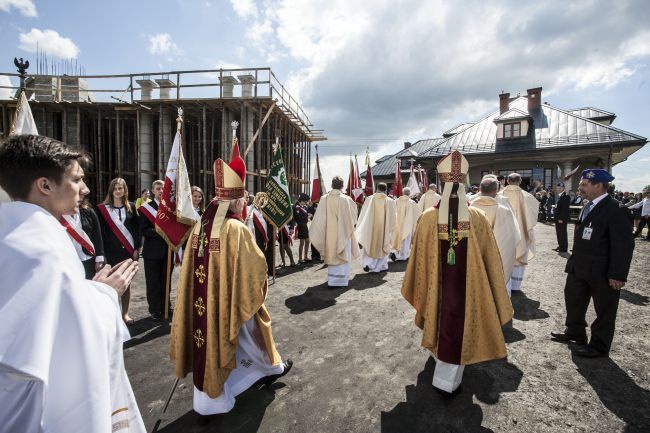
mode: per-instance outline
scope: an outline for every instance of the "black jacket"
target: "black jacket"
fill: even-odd
[[[569,222],[570,216],[570,197],[565,193],[560,194],[557,198],[555,213],[555,220],[561,220],[565,223]]]
[[[595,281],[613,279],[626,282],[635,245],[632,232],[632,226],[623,209],[619,207],[618,201],[607,196],[592,209],[584,220],[576,223],[574,235],[573,252],[566,265],[565,272],[572,273],[579,278],[588,281]],[[586,227],[592,228],[592,232],[589,240],[582,238]]]
[[[164,239],[156,232],[154,224],[152,224],[146,216],[141,213],[139,218],[140,226],[140,232],[144,239],[142,252],[142,256],[144,259],[155,260],[166,260],[168,247]],[[153,200],[147,204],[157,210],[159,205]]]
[[[114,265],[126,259],[131,257],[128,252],[112,231],[102,215],[99,219],[104,248],[104,254],[106,258],[106,263]],[[134,203],[130,202],[131,212],[127,212],[124,224],[127,229],[133,238],[134,242],[134,249],[137,251],[140,247],[140,236],[138,224],[138,215]]]
[[[95,252],[95,256],[104,256],[104,249],[101,230],[100,223],[96,214],[92,208],[80,208],[80,219],[83,231],[88,235],[93,244]],[[85,254],[92,255],[89,251],[82,247]]]

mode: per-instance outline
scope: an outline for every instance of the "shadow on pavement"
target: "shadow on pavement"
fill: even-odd
[[[549,317],[549,315],[546,311],[539,308],[540,302],[527,297],[526,294],[520,291],[513,291],[512,294],[511,299],[514,310],[514,318],[518,320],[524,321],[544,319]]]
[[[642,306],[646,306],[650,304],[650,297],[636,293],[630,291],[625,289],[621,289],[620,298],[632,304]]]
[[[602,358],[588,359],[572,354],[572,360],[577,367],[577,371],[584,377],[594,390],[605,407],[626,424],[624,432],[650,432],[650,391],[640,387],[637,383],[610,358]]]
[[[426,432],[492,432],[487,428],[481,427],[483,416],[481,407],[473,402],[474,397],[487,404],[498,403],[500,394],[504,392],[513,392],[517,390],[523,376],[523,372],[505,360],[495,361],[466,367],[460,392],[455,397],[443,396],[437,393],[431,385],[436,361],[430,356],[423,370],[418,376],[416,385],[407,385],[406,390],[406,402],[399,403],[390,412],[381,412],[381,433],[407,432],[411,433]]]
[[[242,433],[252,433],[258,431],[267,407],[275,400],[275,392],[286,385],[281,382],[277,382],[269,386],[263,386],[259,388],[251,388],[237,397],[235,406],[230,412],[217,416],[204,426],[197,426],[196,417],[192,409],[161,429],[154,428],[153,433],[176,433],[180,432],[195,433],[219,432]]]
[[[517,342],[526,339],[526,336],[522,332],[512,326],[512,321],[511,321],[502,327],[503,332],[505,341],[508,344]]]
[[[132,338],[124,343],[124,348],[130,348],[169,334],[171,327],[170,323],[164,321],[156,322],[149,318],[147,318],[138,320],[135,324],[130,326],[129,329]]]
[[[307,311],[319,311],[334,306],[337,298],[349,290],[364,290],[380,286],[385,283],[384,276],[387,272],[381,272],[377,273],[369,273],[357,274],[349,282],[349,287],[330,288],[326,282],[319,285],[307,288],[303,294],[290,297],[285,300],[285,306],[290,309],[291,314],[301,314]]]

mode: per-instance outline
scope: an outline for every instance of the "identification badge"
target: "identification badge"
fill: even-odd
[[[582,239],[586,240],[590,240],[592,235],[593,229],[594,228],[589,227],[585,227],[583,232]]]

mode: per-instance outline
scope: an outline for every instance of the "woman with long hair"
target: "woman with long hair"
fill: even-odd
[[[114,178],[109,184],[107,195],[103,203],[97,206],[100,217],[100,223],[104,245],[104,251],[106,263],[112,266],[130,258],[138,262],[139,256],[140,238],[138,217],[134,203],[128,201],[128,187],[125,180],[121,178]],[[121,297],[122,313],[124,321],[128,324],[132,324],[133,320],[129,317],[128,312],[130,300],[130,286]]]
[[[200,217],[203,214],[205,206],[204,201],[204,195],[203,191],[200,187],[196,186],[192,186],[191,191],[193,207]]]

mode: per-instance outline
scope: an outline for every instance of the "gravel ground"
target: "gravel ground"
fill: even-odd
[[[549,341],[549,332],[564,328],[564,259],[551,250],[556,244],[553,226],[538,224],[536,230],[538,254],[528,267],[521,292],[512,297],[515,313],[512,327],[504,328],[509,358],[466,367],[460,393],[452,399],[437,394],[431,385],[435,362],[420,345],[421,332],[413,324],[414,311],[400,295],[405,263],[391,263],[389,272],[367,275],[356,264],[349,288],[332,290],[326,287],[326,270],[322,263],[290,270],[271,284],[267,304],[274,321],[273,331],[280,354],[295,361],[293,371],[272,386],[249,390],[240,396],[234,409],[203,427],[197,427],[193,413],[191,375],[180,381],[166,414],[161,409],[174,381],[173,366],[169,359],[169,325],[152,322],[147,316],[143,270],[134,283],[131,315],[137,322],[131,328],[133,339],[125,344],[126,367],[148,430],[162,432],[444,432],[450,431],[543,432],[650,432],[650,277],[647,271],[650,243],[638,239],[628,283],[622,291],[614,344],[609,358],[585,359],[572,355],[571,347]],[[595,317],[591,306],[588,321]]]

